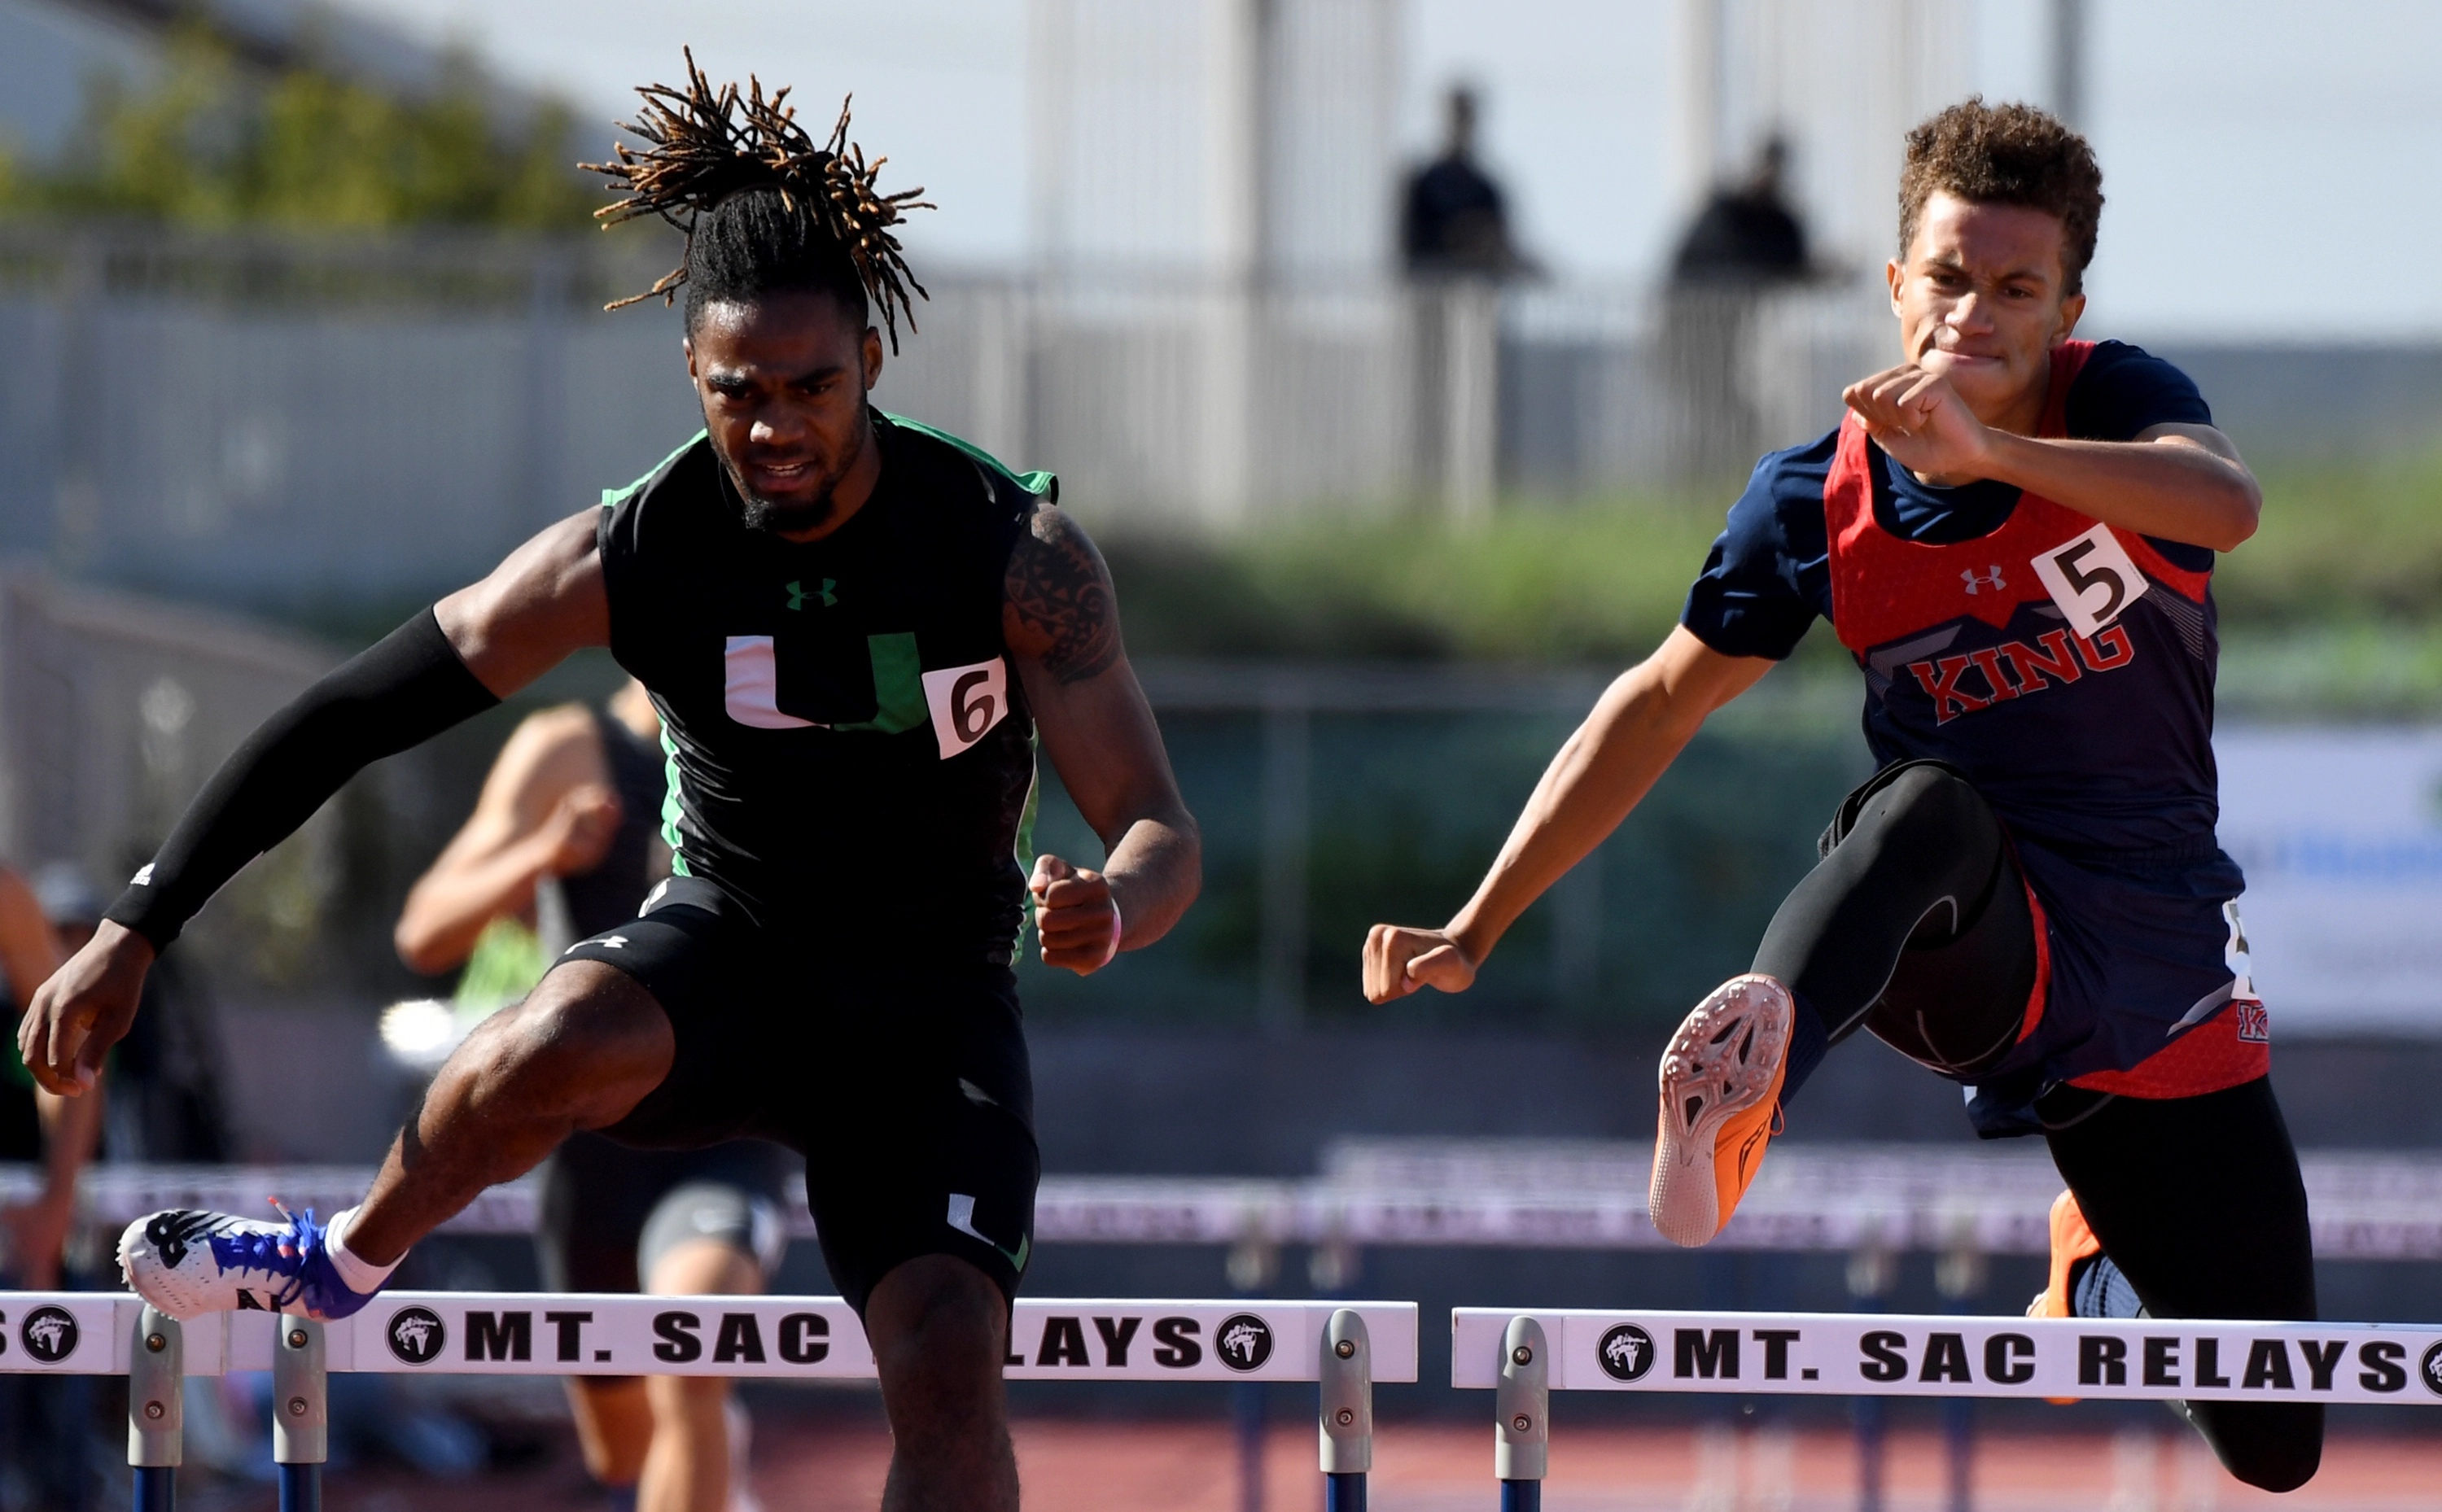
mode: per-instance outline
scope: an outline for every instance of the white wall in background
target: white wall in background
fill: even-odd
[[[2241,905],[2252,949],[2253,980],[2270,1011],[2275,1035],[2368,1032],[2442,1036],[2442,728],[2274,728],[2239,726],[2221,729],[2214,741],[2221,774],[2221,844],[2248,871],[2248,889]]]

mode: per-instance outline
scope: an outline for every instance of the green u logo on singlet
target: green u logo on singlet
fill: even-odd
[[[834,607],[838,601],[835,593],[836,580],[825,577],[818,588],[809,591],[803,588],[800,581],[793,580],[785,585],[790,597],[786,608],[793,611],[801,610],[809,597],[818,598],[824,608]]]
[[[894,735],[924,724],[930,717],[921,683],[921,666],[916,637],[911,631],[868,635],[867,646],[877,704],[873,720],[831,726],[838,731],[869,731]]]

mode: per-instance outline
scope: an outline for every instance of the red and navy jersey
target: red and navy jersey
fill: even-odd
[[[2039,979],[2019,1047],[1988,1084],[2063,1082],[2140,1095],[2187,1095],[2249,1079],[2264,1069],[2263,1017],[2224,1011],[2247,988],[2236,966],[2234,904],[2244,879],[2214,840],[2218,788],[2211,744],[2216,643],[2210,552],[2109,527],[2052,501],[1987,483],[1934,490],[1891,462],[1852,416],[1815,446],[1768,459],[1757,476],[1803,469],[1795,490],[1783,476],[1766,480],[1781,551],[1757,553],[1755,521],[1733,519],[1690,599],[1685,624],[1718,650],[1758,655],[1758,641],[1823,613],[1866,677],[1865,737],[1878,763],[1938,757],[1966,774],[2011,831],[2039,920]],[[2082,379],[2099,348],[2073,341],[2055,351],[2042,436],[2096,430],[2119,440],[2168,420],[2210,421],[2191,385],[2121,380],[2115,411],[2072,428]],[[2177,373],[2131,347],[2105,348],[2105,371],[2141,363]],[[1819,493],[1805,474],[1821,455]],[[1817,540],[1819,558],[1789,552]]]
[[[2079,850],[2146,851],[2214,839],[2218,786],[2211,746],[2216,638],[2209,572],[2181,567],[2139,533],[2113,529],[2044,498],[2023,495],[1994,530],[1952,544],[1904,538],[1880,523],[1895,467],[1850,414],[1841,427],[1824,491],[1833,630],[1865,672],[1865,734],[1878,762],[1939,757],[1961,769],[2019,838]],[[2066,396],[2090,344],[2071,342],[2054,353],[2052,397],[2038,435],[2065,436]]]

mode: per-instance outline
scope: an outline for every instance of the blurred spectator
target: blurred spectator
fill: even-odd
[[[1742,472],[1763,449],[1798,439],[1769,435],[1757,391],[1758,310],[1773,290],[1806,280],[1810,270],[1806,230],[1786,198],[1790,143],[1777,135],[1765,141],[1745,182],[1717,189],[1691,223],[1674,256],[1657,353],[1674,411],[1668,441],[1672,470],[1683,478],[1710,481]]]
[[[74,1213],[76,1175],[93,1151],[102,1100],[95,1090],[76,1099],[62,1098],[36,1088],[13,1043],[5,1058],[5,1076],[0,1076],[0,1160],[41,1163],[45,1169],[44,1188],[38,1197],[0,1211],[8,1248],[0,1268],[14,1284],[46,1290],[59,1284],[63,1246]],[[13,1029],[35,990],[65,957],[34,893],[17,873],[0,867],[0,973],[4,973],[9,1023]]]
[[[1448,94],[1445,142],[1441,155],[1410,175],[1402,201],[1401,244],[1404,264],[1411,277],[1504,276],[1532,270],[1511,240],[1503,191],[1474,159],[1478,103],[1472,89],[1454,85]]]
[[[1677,283],[1753,283],[1804,279],[1809,268],[1805,228],[1786,200],[1785,180],[1789,155],[1788,143],[1777,134],[1764,143],[1753,172],[1742,186],[1718,188],[1686,233],[1673,261],[1672,277]]]
[[[0,1284],[46,1291],[63,1284],[63,1248],[74,1217],[77,1175],[93,1149],[102,1101],[99,1087],[70,1099],[36,1089],[13,1043],[0,1059],[0,1160],[41,1163],[45,1172],[42,1191],[32,1199],[0,1211],[7,1254],[0,1258]],[[78,1512],[94,1504],[90,1422],[94,1396],[90,1376],[0,1376],[0,1508]],[[33,892],[16,873],[0,867],[0,963],[13,1029],[25,1003],[65,957]]]
[[[178,953],[168,953],[148,972],[138,1013],[127,1035],[113,1048],[110,1063],[110,1097],[103,1110],[101,1149],[107,1159],[135,1162],[214,1162],[230,1158],[230,1140],[226,1120],[219,1037],[211,1002]],[[40,869],[33,889],[64,952],[71,954],[90,938],[105,904],[81,865],[58,861]]]
[[[1454,519],[1479,519],[1493,506],[1498,444],[1499,281],[1535,271],[1512,241],[1502,190],[1474,158],[1479,102],[1470,88],[1454,85],[1448,94],[1446,137],[1441,155],[1410,174],[1402,197],[1400,236],[1403,264],[1410,282],[1409,339],[1413,364],[1412,392],[1415,482],[1419,497],[1436,497]]]

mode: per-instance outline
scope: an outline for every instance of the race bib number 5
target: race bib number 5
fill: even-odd
[[[1004,718],[1008,710],[1007,674],[1004,660],[996,657],[980,664],[924,672],[921,680],[941,758],[947,760],[971,747]]]
[[[2148,581],[2107,525],[2098,523],[2091,530],[2032,558],[2032,566],[2058,609],[2080,638],[2091,639],[2147,592]]]

